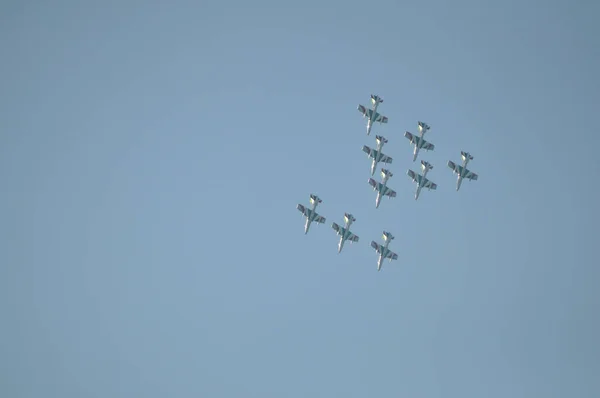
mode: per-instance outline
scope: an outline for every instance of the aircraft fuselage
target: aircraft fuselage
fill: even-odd
[[[367,135],[371,135],[370,134],[372,126],[376,119],[377,115],[377,110],[379,103],[380,102],[374,102],[372,109],[372,113],[371,114],[368,118],[367,123]]]
[[[429,170],[428,168],[425,168],[423,172],[422,178],[418,180],[416,193],[415,196],[415,200],[419,199],[418,198],[424,183],[425,180],[426,182],[426,176]]]
[[[381,198],[387,193],[389,189],[386,184],[387,184],[387,180],[390,178],[388,176],[384,176],[380,184],[379,183],[377,189],[378,193],[376,199],[376,208],[378,208],[380,204]]]
[[[380,271],[382,266],[383,262],[387,256],[387,254],[389,250],[388,248],[390,241],[388,238],[386,241],[385,239],[385,243],[383,246],[382,252],[381,252],[378,260],[377,267],[378,271]]]
[[[378,148],[373,156],[373,158],[371,170],[371,175],[373,176],[378,164],[383,158],[384,156],[380,148]]]
[[[419,138],[420,138],[416,144],[415,142],[415,146],[413,154],[413,162],[416,161],[417,157],[418,157],[419,151],[424,145],[425,142],[424,137],[426,129],[425,131],[424,129],[420,131]]]
[[[463,160],[462,168],[461,168],[459,173],[456,174],[458,174],[457,181],[457,186],[456,190],[458,191],[459,190],[464,177],[467,173],[467,165],[469,161],[469,159],[468,157]]]
[[[346,221],[344,229],[342,231],[340,239],[338,246],[338,253],[341,253],[342,250],[345,242],[347,240],[351,233],[349,228],[353,221],[349,220],[347,221]]]
[[[308,215],[306,217],[305,230],[305,234],[307,234],[309,230],[311,223],[315,220],[317,216],[316,209],[318,205],[318,201],[314,201]]]

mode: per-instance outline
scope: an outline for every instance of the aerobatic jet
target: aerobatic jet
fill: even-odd
[[[381,182],[376,182],[373,178],[369,178],[369,183],[373,188],[374,190],[378,192],[376,199],[376,208],[378,208],[381,200],[382,196],[387,196],[391,198],[396,197],[396,192],[392,189],[387,186],[387,182],[389,178],[393,176],[392,172],[386,169],[382,168],[381,171],[382,178]]]
[[[434,150],[435,146],[429,142],[424,139],[424,135],[431,127],[424,122],[418,121],[419,136],[417,136],[407,131],[406,131],[404,136],[409,139],[411,144],[415,146],[414,151],[413,161],[416,161],[420,149],[428,150]]]
[[[313,208],[308,208],[301,204],[297,204],[297,209],[306,217],[305,234],[307,234],[310,226],[313,221],[317,223],[325,223],[326,218],[318,214],[316,211],[317,205],[323,202],[318,196],[314,194],[310,194],[310,202]]]
[[[422,188],[427,188],[430,190],[436,190],[437,184],[433,183],[433,182],[426,178],[426,176],[429,170],[433,169],[433,166],[429,163],[423,160],[422,159],[421,164],[423,173],[424,174],[420,175],[409,169],[407,172],[407,174],[413,181],[417,183],[417,187],[415,195],[415,200],[417,200],[419,196],[420,192]]]
[[[467,169],[467,165],[470,160],[473,160],[473,156],[469,153],[461,150],[461,156],[463,161],[463,165],[458,165],[451,161],[448,161],[448,167],[452,169],[453,173],[457,175],[457,182],[456,191],[459,191],[463,179],[474,180],[478,180],[478,174],[474,173]]]
[[[373,176],[379,162],[391,164],[393,160],[392,158],[386,155],[381,152],[383,147],[388,141],[385,137],[378,135],[377,134],[376,139],[377,144],[376,149],[373,149],[368,146],[363,146],[363,152],[367,153],[368,157],[372,159],[371,174]]]
[[[358,111],[362,113],[364,118],[367,118],[367,135],[370,135],[371,128],[374,122],[378,122],[383,124],[388,122],[388,117],[382,115],[377,112],[378,105],[384,101],[378,95],[371,95],[371,100],[373,107],[372,109],[368,109],[364,106],[359,104],[358,107]]]
[[[349,213],[344,213],[345,226],[343,227],[334,222],[332,224],[332,228],[336,231],[339,236],[340,234],[340,240],[338,246],[338,253],[341,253],[343,247],[346,240],[350,241],[352,243],[359,241],[359,237],[350,231],[350,227],[353,222],[356,221],[355,217]]]
[[[382,264],[385,259],[389,259],[390,263],[393,260],[397,260],[398,255],[392,251],[388,248],[389,244],[395,237],[389,232],[383,230],[383,235],[384,245],[379,244],[373,240],[370,245],[376,250],[379,255],[377,266],[378,271],[381,271]]]

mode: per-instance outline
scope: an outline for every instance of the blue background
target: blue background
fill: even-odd
[[[0,396],[7,397],[443,397],[600,397],[600,336],[597,245],[599,176],[597,114],[600,107],[599,3],[590,1],[306,1],[298,2],[3,1],[0,7],[0,178],[2,189],[0,197]],[[414,201],[414,187],[405,170],[418,167],[403,131],[416,132],[417,119],[432,126],[426,137],[437,149],[419,156],[435,165],[429,176],[439,187]],[[390,139],[383,152],[394,158],[389,184],[399,195],[375,208],[375,194],[368,184],[370,161],[360,148],[375,145],[375,133]],[[388,125],[376,125],[368,138],[357,104],[369,105],[370,93],[384,97],[380,112],[389,117]],[[358,218],[352,229],[362,239],[338,255],[332,221],[341,222],[346,211]],[[328,219],[305,235],[297,203],[307,204],[310,192],[324,199],[317,211]],[[390,246],[400,257],[376,272],[377,254],[368,245],[386,229],[397,237]],[[480,175],[477,182],[464,182],[458,193],[447,160],[459,162],[461,149],[474,154],[469,168]]]

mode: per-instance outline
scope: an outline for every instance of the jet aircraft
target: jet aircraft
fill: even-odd
[[[310,194],[310,202],[313,208],[308,208],[301,204],[298,204],[297,207],[298,210],[303,213],[304,217],[306,217],[305,234],[307,234],[310,226],[313,221],[319,223],[325,223],[326,218],[318,214],[316,211],[317,205],[323,202],[318,196],[314,194]]]
[[[448,161],[448,167],[452,169],[454,174],[457,174],[457,182],[456,191],[459,190],[463,179],[474,180],[478,180],[478,174],[474,173],[467,169],[467,165],[470,160],[473,160],[473,156],[469,153],[461,150],[461,156],[463,161],[463,165],[458,165],[451,161]]]
[[[388,122],[388,117],[382,115],[377,112],[378,105],[383,102],[383,99],[376,95],[371,94],[371,100],[373,107],[372,109],[368,109],[364,106],[359,104],[358,107],[358,111],[362,113],[364,118],[368,118],[367,123],[367,135],[370,135],[371,128],[374,122],[378,122],[383,124]]]
[[[422,188],[427,188],[430,190],[436,190],[437,184],[433,183],[433,182],[426,178],[426,176],[429,170],[433,169],[433,166],[428,162],[421,160],[421,164],[423,173],[424,174],[420,175],[409,169],[407,172],[407,175],[412,178],[413,182],[417,182],[417,189],[415,195],[415,200],[417,200],[419,196],[420,192]]]
[[[435,147],[434,145],[424,139],[424,135],[431,127],[424,122],[418,121],[419,136],[417,136],[407,131],[406,131],[404,136],[409,139],[411,144],[415,146],[414,150],[413,163],[417,158],[417,157],[421,148],[428,151],[431,150],[433,151]]]
[[[383,263],[384,259],[389,259],[390,263],[393,260],[397,260],[398,255],[392,251],[388,248],[389,244],[395,237],[389,232],[383,230],[383,235],[384,245],[379,244],[373,240],[370,245],[376,250],[379,255],[377,266],[378,271],[380,271]]]
[[[347,240],[353,243],[359,241],[359,237],[350,231],[350,225],[356,220],[354,216],[349,213],[344,213],[345,226],[343,227],[334,222],[332,224],[332,228],[336,231],[339,236],[340,234],[340,240],[338,246],[338,253],[341,253],[345,242]]]
[[[392,158],[382,153],[381,151],[383,147],[388,141],[385,137],[378,135],[376,137],[377,146],[376,149],[373,149],[368,146],[363,146],[363,152],[367,153],[368,157],[372,159],[371,174],[373,176],[379,162],[391,164],[393,160]]]
[[[376,199],[376,208],[378,208],[381,200],[382,196],[387,196],[391,198],[396,197],[396,192],[392,189],[387,186],[387,182],[389,178],[393,176],[392,172],[386,169],[382,168],[381,170],[382,180],[381,182],[376,182],[373,178],[369,178],[369,183],[373,188],[374,190],[378,192]]]

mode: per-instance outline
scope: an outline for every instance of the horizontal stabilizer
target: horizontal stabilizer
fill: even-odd
[[[383,103],[383,99],[380,97],[376,95],[371,94],[371,100],[373,104],[379,103]]]
[[[378,142],[383,144],[388,143],[388,140],[384,137],[380,135],[378,135],[377,134],[376,139]]]
[[[316,195],[311,193],[310,198],[311,203],[322,203],[322,200]]]
[[[395,238],[391,233],[392,232],[384,231],[383,232],[383,237],[384,241],[396,239]]]

